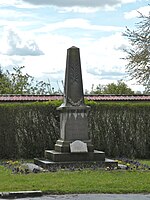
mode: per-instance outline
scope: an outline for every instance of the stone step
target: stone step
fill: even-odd
[[[35,158],[34,161],[35,164],[45,169],[51,170],[52,168],[52,170],[56,168],[61,169],[68,168],[72,169],[70,168],[104,168],[109,167],[111,169],[117,167],[118,167],[118,162],[114,161],[116,160],[107,159],[107,158],[103,161],[83,161],[61,162],[56,162],[49,160]]]

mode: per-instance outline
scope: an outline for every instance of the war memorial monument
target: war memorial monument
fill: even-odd
[[[101,151],[94,150],[94,147],[89,137],[88,130],[88,113],[90,110],[89,106],[85,105],[84,100],[83,87],[81,65],[80,56],[80,52],[79,48],[73,46],[67,50],[66,70],[65,74],[64,97],[63,104],[57,108],[60,113],[60,139],[57,140],[54,150],[45,150],[45,159],[39,159],[35,158],[34,160],[35,164],[37,164],[43,167],[47,167],[55,164],[60,166],[72,164],[74,163],[76,165],[80,163],[85,164],[89,164],[94,162],[97,163],[102,163],[106,162],[105,159],[105,153]]]

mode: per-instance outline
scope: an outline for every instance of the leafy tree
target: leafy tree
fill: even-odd
[[[10,73],[8,70],[4,73],[2,70],[1,66],[0,69],[0,94],[40,94],[38,95],[45,94],[52,94],[56,93],[54,90],[54,88],[51,88],[51,84],[43,81],[36,81],[33,77],[26,73],[27,74],[23,74],[22,70],[26,67],[23,66],[21,67],[15,67],[13,68],[13,72]]]
[[[4,94],[9,93],[11,86],[10,80],[9,79],[5,73],[3,73],[1,66],[0,68],[0,94]]]
[[[128,55],[124,58],[128,61],[128,63],[126,67],[128,72],[132,79],[136,79],[138,83],[143,84],[141,85],[145,86],[145,90],[146,92],[150,92],[150,13],[149,11],[149,16],[145,16],[140,13],[140,17],[141,21],[140,22],[136,24],[136,28],[135,30],[131,30],[128,28],[126,28],[126,30],[124,34],[123,35],[128,38],[129,41],[131,45],[129,48],[130,49],[125,49],[125,51],[127,54]]]
[[[103,92],[105,94],[121,94],[119,95],[125,94],[127,95],[134,94],[134,91],[130,90],[132,89],[128,87],[127,84],[126,85],[123,81],[119,80],[117,84],[113,83],[109,84],[104,87]]]
[[[112,83],[108,84],[104,86],[102,85],[97,86],[96,89],[97,90],[93,90],[93,94],[111,94],[122,95],[127,94],[125,95],[130,95],[134,94],[134,91],[130,90],[132,89],[128,87],[127,84],[126,84],[121,80],[116,83],[118,84]]]
[[[99,84],[98,87],[97,85],[95,90],[94,88],[94,84],[92,84],[92,86],[90,94],[103,94],[104,85]]]

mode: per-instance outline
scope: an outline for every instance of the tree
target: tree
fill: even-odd
[[[97,85],[95,90],[94,88],[94,84],[92,84],[92,86],[90,94],[103,94],[104,85],[99,84],[98,87]]]
[[[4,73],[3,72],[1,66],[0,68],[0,94],[5,94],[9,93],[11,85],[10,81],[6,74]]]
[[[130,90],[132,89],[128,87],[127,84],[126,84],[121,80],[116,83],[118,84],[113,83],[109,84],[104,87],[103,94],[118,94],[122,95],[124,94],[129,95],[134,94],[134,91]]]
[[[104,86],[100,85],[96,87],[96,90],[93,90],[93,94],[114,94],[119,95],[117,94],[122,95],[130,95],[134,94],[134,91],[130,90],[132,89],[128,87],[127,84],[126,84],[121,80],[116,83],[118,84],[112,83],[108,84]]]
[[[131,77],[131,79],[136,79],[138,83],[143,84],[141,85],[145,86],[145,90],[146,92],[150,92],[150,13],[149,11],[149,16],[145,16],[140,13],[140,17],[141,21],[135,25],[137,26],[135,30],[131,30],[128,28],[126,28],[126,30],[124,34],[123,35],[128,38],[129,42],[132,45],[128,48],[130,49],[125,49],[125,51],[127,54],[128,55],[124,58],[128,61],[128,64],[126,66],[127,71]]]
[[[4,73],[2,70],[1,66],[0,69],[0,94],[36,94],[40,95],[44,94],[52,94],[56,93],[54,90],[54,88],[51,88],[51,84],[43,81],[36,81],[33,77],[26,73],[27,74],[23,74],[22,70],[26,67],[23,66],[21,67],[15,67],[13,68],[13,72],[10,73],[8,70]]]

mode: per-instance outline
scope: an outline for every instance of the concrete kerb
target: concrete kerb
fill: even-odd
[[[42,191],[19,191],[17,192],[1,192],[0,194],[0,198],[3,199],[12,199],[19,198],[34,197],[41,197],[43,195]]]

